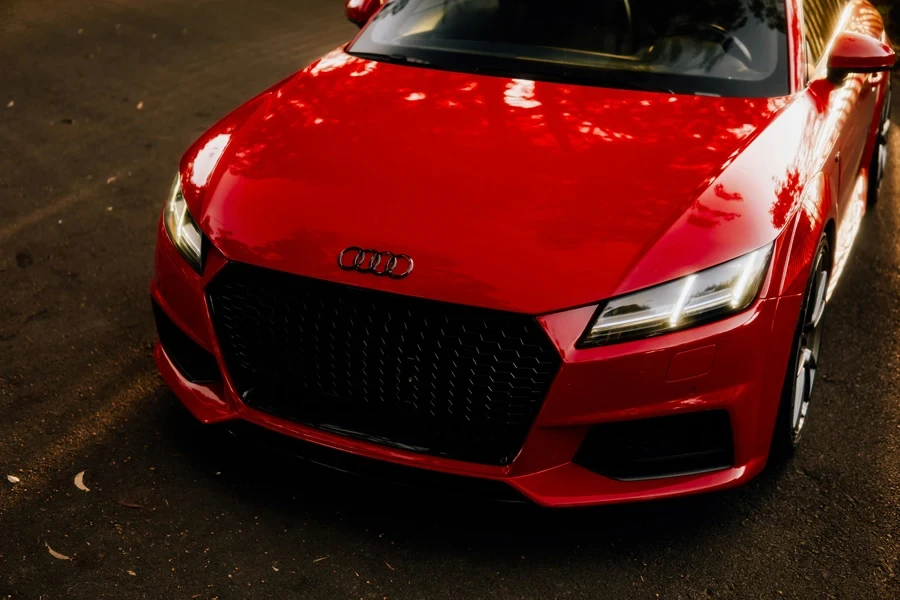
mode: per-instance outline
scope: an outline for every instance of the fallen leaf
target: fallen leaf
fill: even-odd
[[[322,561],[328,558],[329,557],[327,554],[326,556],[315,559],[311,562],[316,563]]]
[[[61,560],[65,560],[69,561],[73,559],[52,549],[45,540],[45,545],[48,550],[50,555],[57,559]]]
[[[387,567],[393,571],[397,570],[393,567],[385,560],[384,563]]]
[[[138,110],[142,110],[144,105],[143,101],[139,101],[135,108]]]
[[[9,482],[15,484],[20,482],[20,479],[17,477],[12,475],[8,475],[7,478]]]
[[[128,508],[137,509],[142,509],[143,507],[142,505],[131,503],[126,501],[113,499],[114,502],[120,505]]]
[[[89,492],[91,490],[82,482],[85,474],[85,470],[77,474],[74,479],[74,483],[77,488],[85,492]]]
[[[130,575],[132,576],[136,576],[136,575],[135,571],[131,570],[127,570],[126,572]]]
[[[108,178],[106,183],[109,184],[110,184],[116,181],[117,177],[115,176],[111,176],[113,177]]]
[[[273,571],[278,572],[279,570],[279,568],[274,566],[272,566]]]

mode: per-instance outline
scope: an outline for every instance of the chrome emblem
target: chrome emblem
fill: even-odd
[[[345,249],[338,255],[338,266],[344,270],[353,270],[363,273],[368,273],[378,276],[387,276],[394,279],[404,278],[412,272],[414,265],[413,259],[407,255],[388,252],[383,252],[372,249],[365,249],[353,246]]]

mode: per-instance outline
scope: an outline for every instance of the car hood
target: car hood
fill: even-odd
[[[275,89],[254,105],[241,127],[207,135],[226,148],[191,208],[211,242],[229,259],[297,274],[396,293],[535,314],[587,304],[724,260],[772,239],[776,228],[747,233],[767,207],[749,209],[740,192],[717,182],[724,169],[787,102],[783,100],[717,98],[588,87],[449,72],[363,60],[336,50]],[[416,263],[408,278],[392,279],[338,269],[340,250],[353,246],[406,254]],[[641,261],[665,239],[682,237],[686,244],[640,272]]]

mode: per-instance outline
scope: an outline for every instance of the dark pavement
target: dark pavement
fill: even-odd
[[[300,467],[271,452],[246,448],[218,430],[196,426],[156,374],[151,355],[154,333],[148,295],[155,224],[181,154],[198,134],[235,106],[354,35],[338,0],[152,0],[0,0],[0,599],[205,598],[353,599],[602,598],[900,598],[900,202],[899,135],[893,131],[893,161],[878,209],[866,217],[846,274],[829,308],[822,373],[804,445],[793,462],[731,492],[668,502],[599,509],[558,511],[441,496]],[[83,470],[86,493],[72,481]]]

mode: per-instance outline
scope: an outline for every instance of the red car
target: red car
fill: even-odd
[[[879,14],[868,2],[828,0],[598,1],[451,0],[349,0],[346,14],[362,26],[359,36],[230,113],[187,150],[159,224],[152,294],[160,339],[154,356],[165,381],[204,424],[231,421],[299,444],[320,463],[352,463],[357,471],[401,473],[498,487],[548,506],[585,505],[666,497],[733,487],[758,475],[772,455],[789,456],[805,429],[819,357],[823,310],[842,273],[864,214],[874,204],[883,169],[893,54]]]

